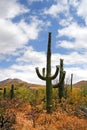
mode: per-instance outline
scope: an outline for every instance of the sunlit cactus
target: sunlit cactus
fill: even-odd
[[[59,83],[58,83],[55,85],[53,85],[52,84],[52,80],[54,80],[57,76],[59,71],[59,67],[57,65],[56,67],[56,71],[54,75],[51,75],[51,32],[50,32],[48,37],[48,41],[47,56],[47,62],[46,67],[46,71],[45,73],[45,68],[42,69],[42,75],[40,74],[39,69],[40,68],[36,67],[36,72],[39,78],[45,81],[46,81],[46,107],[47,113],[51,113],[52,111],[52,90],[53,86],[55,87],[55,86],[59,85]],[[60,84],[61,82],[63,78],[64,80],[65,75],[66,74],[64,74],[61,79]]]

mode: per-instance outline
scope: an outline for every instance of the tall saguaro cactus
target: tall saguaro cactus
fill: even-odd
[[[39,69],[40,68],[36,67],[36,72],[39,78],[46,81],[46,107],[47,113],[53,112],[52,111],[52,91],[53,85],[52,84],[52,80],[56,78],[58,74],[59,68],[60,67],[56,66],[56,71],[54,75],[52,77],[51,72],[51,33],[50,31],[48,38],[48,43],[47,54],[47,58],[46,71],[46,75],[45,72],[45,68],[43,68],[42,73],[42,75],[40,74]],[[62,77],[63,80],[64,76],[64,74]]]

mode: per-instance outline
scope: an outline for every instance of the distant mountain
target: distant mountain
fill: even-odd
[[[76,87],[80,87],[78,88],[85,87],[87,86],[87,81],[83,80],[81,81],[80,81],[74,84],[73,86]]]
[[[22,80],[18,79],[13,79],[9,78],[9,79],[4,80],[0,82],[0,85],[4,85],[12,82],[18,82],[16,83],[24,82]]]
[[[12,83],[20,83],[25,82],[19,79],[14,78],[14,79],[9,78],[0,82],[0,86],[6,85]]]
[[[10,78],[7,79],[2,81],[0,81],[0,88],[8,86],[11,86],[13,83],[16,87],[17,86],[23,87],[22,86],[26,87],[30,87],[32,90],[33,88],[36,89],[39,87],[44,86],[45,85],[41,85],[29,83],[17,78],[12,79]],[[78,82],[74,84],[73,83],[73,87],[79,87],[79,88],[87,86],[87,81],[83,80]]]
[[[8,79],[1,81],[0,82],[0,88],[7,87],[7,86],[11,86],[13,83],[15,86],[22,87],[30,87],[32,90],[32,88],[37,89],[39,87],[44,86],[42,85],[34,84],[26,82],[22,80],[15,78],[14,79],[8,78]]]

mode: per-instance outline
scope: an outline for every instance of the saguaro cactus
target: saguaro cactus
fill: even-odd
[[[5,98],[6,96],[6,88],[4,87],[3,97]]]
[[[72,91],[72,86],[73,74],[71,74],[71,85],[70,83],[71,89],[71,93]]]
[[[58,88],[58,93],[59,91],[58,96],[61,102],[61,98],[65,96],[64,91],[64,81],[66,72],[64,70],[63,59],[60,59],[60,66],[59,79],[59,83],[53,86],[54,88]]]
[[[10,92],[10,98],[12,99],[14,96],[14,84],[12,84]]]
[[[39,69],[40,68],[36,67],[36,72],[39,78],[46,81],[46,107],[47,113],[53,112],[52,111],[52,91],[53,85],[52,84],[52,80],[56,78],[58,74],[59,68],[60,67],[56,66],[56,71],[54,75],[52,77],[51,72],[51,33],[49,33],[48,40],[47,56],[47,60],[46,71],[46,75],[45,72],[45,68],[43,68],[42,73],[42,75],[40,74]],[[63,74],[62,79],[64,76]]]
[[[58,86],[59,90],[59,98],[62,99],[60,98],[64,97],[64,80],[62,80],[62,81],[59,87]],[[63,59],[60,59],[60,69],[59,82],[61,81],[62,76],[64,72],[64,68],[63,65],[64,67],[63,63]]]

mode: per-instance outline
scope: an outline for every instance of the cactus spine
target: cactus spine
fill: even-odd
[[[55,84],[57,85],[52,85],[52,80],[56,78],[58,74],[59,70],[59,68],[60,67],[56,66],[56,71],[54,75],[52,77],[51,72],[51,33],[49,33],[48,40],[47,56],[46,73],[45,75],[45,68],[43,68],[42,73],[42,75],[40,74],[39,69],[40,68],[36,67],[36,72],[39,78],[46,81],[46,107],[47,113],[51,113],[52,111],[52,88],[59,85],[61,83],[65,76],[65,74],[63,74],[61,79],[60,83]]]
[[[10,92],[10,99],[13,99],[14,97],[14,84],[12,84]]]

